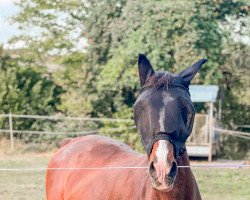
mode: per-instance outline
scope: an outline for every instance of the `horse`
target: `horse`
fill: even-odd
[[[189,87],[190,83],[200,68],[207,60],[203,59],[190,66],[177,75],[166,72],[155,71],[150,62],[145,55],[139,53],[138,64],[139,78],[141,89],[133,107],[135,124],[141,137],[141,140],[147,154],[139,153],[131,149],[128,145],[110,138],[98,135],[90,135],[66,140],[49,162],[48,168],[46,174],[46,192],[47,200],[200,200],[201,197],[197,183],[193,174],[190,168],[178,168],[178,166],[190,166],[189,159],[186,149],[185,143],[192,131],[195,112],[193,105],[190,98]]]

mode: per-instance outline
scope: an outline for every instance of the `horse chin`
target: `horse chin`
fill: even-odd
[[[150,173],[152,187],[157,190],[163,192],[168,192],[172,190],[174,186],[175,178],[167,178],[166,182],[162,183],[164,184],[159,183],[159,181],[157,179],[155,174],[153,172],[152,176]]]
[[[174,183],[169,184],[159,185],[152,180],[152,187],[157,190],[163,192],[169,192],[173,189],[174,185]]]

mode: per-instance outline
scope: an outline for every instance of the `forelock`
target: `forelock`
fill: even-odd
[[[156,72],[155,74],[149,77],[148,78],[142,88],[142,89],[152,87],[161,87],[163,85],[167,87],[169,87],[171,84],[172,78],[173,80],[174,75],[168,72]]]

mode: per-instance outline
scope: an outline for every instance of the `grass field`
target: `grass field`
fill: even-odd
[[[250,200],[250,169],[195,169],[193,171],[197,180],[203,199],[208,200],[222,200],[220,199],[229,200]],[[0,200],[45,200],[45,172],[0,172]],[[19,168],[46,167],[49,159],[52,154],[47,153],[41,154],[29,153],[24,154],[18,154],[0,155],[0,168]]]

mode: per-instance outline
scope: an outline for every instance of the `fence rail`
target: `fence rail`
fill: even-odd
[[[0,114],[0,117],[7,117],[11,116],[13,118],[20,118],[37,119],[42,119],[59,120],[67,120],[84,121],[92,121],[109,122],[133,122],[133,120],[132,119],[128,119],[112,118],[96,118],[80,117],[76,117],[58,116],[52,116],[34,115],[25,115],[13,114],[9,113],[11,114]]]
[[[71,132],[64,132],[52,131],[54,132],[50,131],[37,131],[21,130],[12,130],[12,133],[29,134],[41,135],[45,134],[50,135],[83,135],[94,134],[98,134],[99,132],[99,130],[87,131]],[[4,133],[8,133],[11,131],[7,129],[0,129],[0,132]]]
[[[98,134],[100,133],[100,129],[96,130],[76,131],[43,131],[23,130],[15,130],[13,126],[13,121],[15,118],[30,119],[39,119],[58,120],[62,120],[83,121],[104,122],[116,122],[131,123],[134,121],[130,119],[110,118],[96,118],[78,117],[58,116],[54,116],[34,115],[28,115],[14,114],[10,113],[8,114],[0,114],[0,118],[8,118],[9,128],[10,129],[0,129],[0,133],[9,133],[10,136],[11,150],[14,150],[14,134],[18,133],[20,134],[24,134],[45,135],[68,135],[66,136],[75,135],[81,135]],[[111,131],[121,131],[126,130],[133,129],[136,127],[134,126],[127,126],[129,127],[119,128],[112,128],[106,129],[104,130]]]
[[[47,170],[54,171],[60,171],[85,170],[127,170],[144,169],[144,170],[148,169],[148,166],[113,166],[115,167],[110,166],[108,167],[86,167],[78,168],[74,167],[62,168],[49,168],[45,167],[41,168],[0,168],[0,172],[14,172],[12,171],[25,172],[44,171],[49,171]],[[190,165],[192,166],[187,165],[183,165],[177,166],[177,168],[190,169],[190,168],[207,169],[212,169],[210,168],[217,169],[235,169],[246,168],[250,168],[250,165],[248,164],[198,164],[194,165]]]
[[[218,128],[215,127],[214,130],[219,132],[223,134],[227,134],[228,135],[237,137],[245,139],[250,139],[250,133],[246,132],[237,131],[224,129]]]

